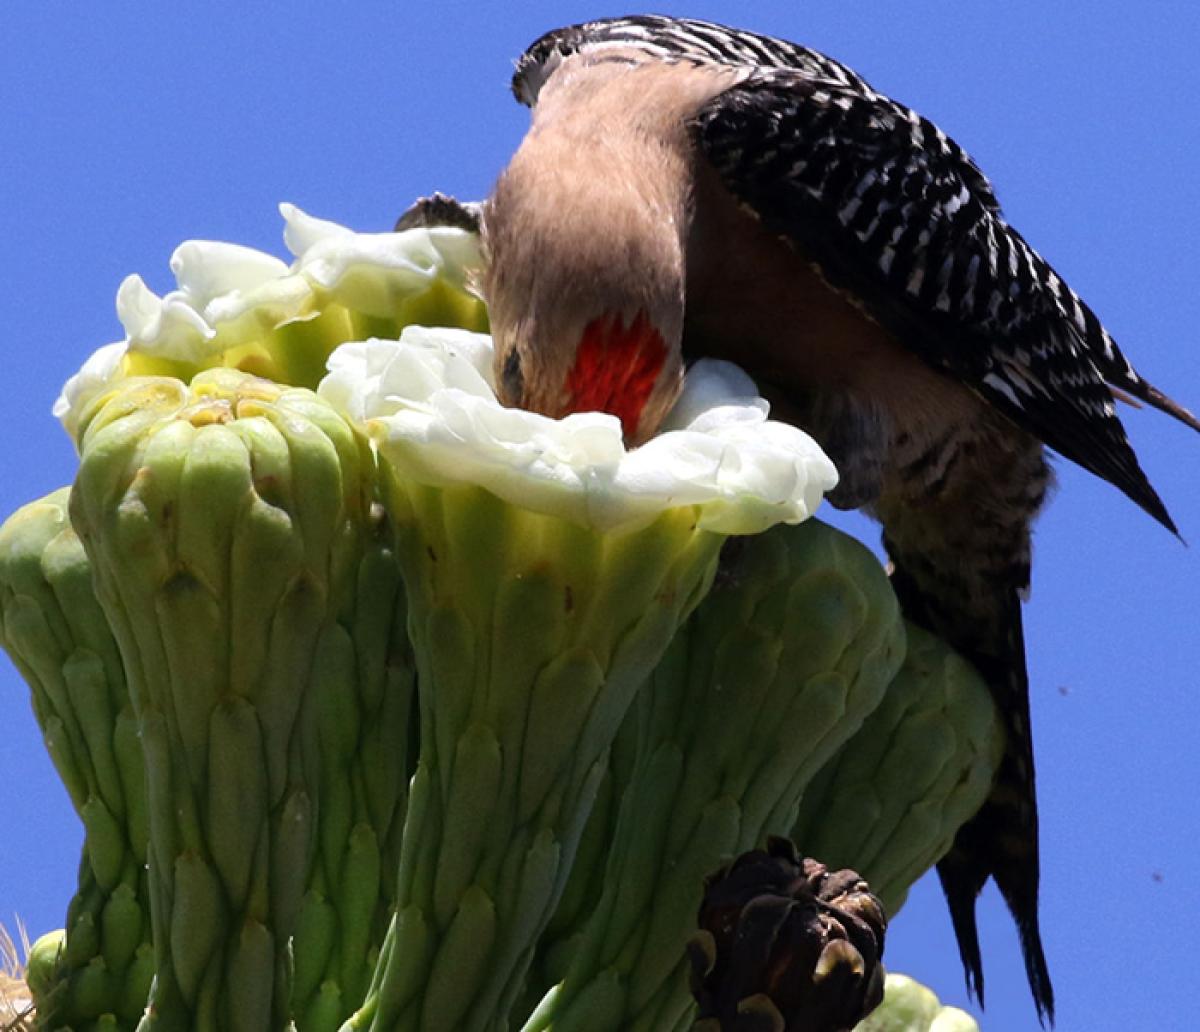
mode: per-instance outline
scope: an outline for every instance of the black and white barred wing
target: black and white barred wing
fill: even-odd
[[[715,98],[693,120],[696,142],[734,196],[820,268],[828,283],[847,294],[923,360],[961,381],[1058,452],[1114,484],[1172,531],[1171,519],[1140,468],[1115,412],[1110,383],[1200,428],[1196,420],[1137,375],[1087,306],[1003,218],[988,181],[960,148],[928,120],[874,92],[789,69],[764,69]]]
[[[511,82],[514,94],[520,102],[533,107],[541,87],[566,58],[582,53],[602,60],[607,53],[626,61],[686,62],[752,69],[788,69],[838,83],[868,96],[877,96],[868,84],[851,69],[825,54],[785,40],[701,20],[653,15],[638,15],[597,20],[550,31],[534,42],[519,59]]]

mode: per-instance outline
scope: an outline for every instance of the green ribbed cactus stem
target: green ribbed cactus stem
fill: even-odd
[[[285,1027],[290,1022],[292,957],[289,952],[315,851],[320,762],[315,658],[347,604],[361,558],[373,487],[373,460],[367,444],[337,413],[307,390],[284,388],[232,370],[212,370],[196,376],[190,386],[165,378],[127,379],[93,401],[80,424],[81,466],[71,497],[71,517],[93,564],[97,592],[120,646],[143,744],[148,778],[151,907],[156,975],[150,1004],[140,1026],[148,1030],[209,1029],[254,1032]]]
[[[600,786],[592,813],[586,825],[562,898],[537,945],[526,984],[511,1016],[518,1028],[543,1002],[547,992],[564,977],[582,936],[587,917],[594,908],[602,893],[607,858],[616,829],[619,803],[633,771],[638,733],[627,729],[639,704],[636,700],[613,745],[609,767]]]
[[[147,852],[146,790],[143,756],[118,646],[93,589],[91,564],[68,519],[69,489],[64,488],[19,509],[0,529],[0,641],[29,684],[33,708],[51,756],[82,821],[85,835],[77,890],[68,907],[62,948],[48,964],[42,946],[40,972],[32,985],[41,1028],[80,1027],[111,1011],[118,1028],[132,1029],[143,1011],[150,981],[134,963],[137,948],[150,941],[149,897],[145,867]]]
[[[384,451],[381,474],[407,590],[421,706],[421,753],[411,791],[397,891],[397,917],[366,1004],[348,1027],[396,1030],[501,1030],[525,976],[535,942],[561,896],[577,845],[608,763],[609,747],[632,700],[679,625],[708,589],[722,536],[699,529],[692,508],[667,510],[637,531],[604,533],[506,503],[474,486],[429,487],[391,472]]]
[[[393,912],[408,783],[416,753],[410,748],[416,731],[415,667],[407,632],[407,615],[399,567],[394,556],[391,529],[381,504],[371,507],[367,543],[345,611],[322,635],[314,662],[320,763],[317,850],[295,931],[292,1000],[298,1032],[329,1032],[338,1028],[362,1000]]]
[[[585,922],[563,981],[525,1026],[525,1032],[623,1029],[657,1032],[687,1021],[692,1005],[683,952],[693,933],[706,877],[725,859],[759,845],[767,832],[790,828],[803,787],[878,705],[904,655],[904,635],[897,604],[878,561],[856,541],[814,520],[734,541],[714,588],[678,635],[627,718],[621,736],[636,739],[635,767],[620,800],[619,816],[595,908]]]

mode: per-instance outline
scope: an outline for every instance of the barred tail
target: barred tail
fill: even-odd
[[[971,657],[1003,705],[1008,744],[990,796],[976,816],[961,828],[949,853],[938,863],[938,873],[949,908],[969,987],[982,1006],[984,996],[983,973],[975,917],[976,899],[989,877],[994,879],[1017,925],[1029,984],[1040,1019],[1054,1024],[1054,994],[1041,940],[1038,918],[1039,861],[1037,807],[1026,672],[1021,623],[1020,602],[1014,591],[1009,601],[1010,619],[1007,623],[1013,647],[1008,657],[975,656]]]
[[[989,878],[994,879],[1016,923],[1035,1006],[1043,1023],[1053,1023],[1054,997],[1038,924],[1039,857],[1037,804],[1020,596],[1029,584],[1030,526],[1052,479],[1039,443],[1022,433],[985,424],[978,437],[939,444],[937,454],[920,456],[898,469],[877,507],[884,526],[884,543],[893,564],[892,583],[907,618],[943,638],[977,667],[990,689],[1006,728],[1007,748],[990,796],[976,816],[961,828],[949,853],[937,865],[970,990],[982,1005],[984,983],[975,912],[976,899]]]

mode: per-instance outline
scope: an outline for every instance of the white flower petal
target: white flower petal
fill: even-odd
[[[734,409],[725,418],[750,419],[752,412],[761,413],[760,421],[765,420],[770,405],[759,395],[753,380],[739,367],[730,362],[713,359],[702,359],[695,363],[688,372],[681,394],[662,426],[663,431],[687,428],[698,417],[709,414],[718,404]]]
[[[144,339],[153,333],[160,322],[163,303],[161,298],[151,291],[139,275],[131,274],[125,278],[119,286],[116,298],[117,316],[130,339]]]
[[[327,363],[328,373],[321,382],[321,390],[324,397],[353,421],[364,422],[367,418],[368,398],[373,406],[372,414],[391,415],[399,405],[389,406],[380,389],[381,377],[394,355],[394,349],[389,342],[372,340],[343,344],[332,352]]]
[[[493,347],[491,339],[488,335],[455,328],[443,327],[430,328],[421,326],[409,326],[403,331],[402,338],[406,344],[421,347],[436,353],[444,352],[469,364],[477,373],[488,393],[494,393],[495,386],[493,378]],[[460,375],[467,376],[463,370]]]
[[[690,372],[671,424],[682,428],[662,433],[634,452],[626,452],[619,419],[603,413],[578,413],[559,420],[500,406],[491,387],[490,339],[461,331],[410,327],[397,342],[375,340],[344,345],[334,352],[319,393],[354,419],[367,423],[382,453],[404,474],[432,484],[475,483],[518,506],[557,515],[601,529],[635,529],[665,509],[688,505],[701,506],[700,526],[723,533],[753,533],[779,522],[799,522],[813,514],[824,492],[836,485],[836,470],[812,439],[794,427],[767,420],[768,404],[754,393],[752,381],[729,363],[697,362]]]
[[[229,243],[193,240],[184,243],[172,254],[171,265],[180,289],[167,295],[163,303],[178,303],[194,309],[202,326],[200,339],[172,337],[161,323],[156,333],[141,341],[139,350],[153,351],[184,360],[199,361],[265,333],[285,323],[311,314],[314,294],[305,278],[291,274],[286,262],[258,250]],[[179,322],[187,321],[187,315],[180,315]]]
[[[222,348],[233,347],[249,335],[265,333],[290,321],[315,316],[313,291],[306,279],[296,275],[284,275],[253,288],[220,295],[207,302],[203,309],[204,320],[220,334]]]
[[[128,276],[117,291],[117,315],[125,329],[129,353],[177,363],[174,374],[183,377],[230,359],[269,376],[306,376],[338,339],[339,327],[349,327],[364,316],[386,319],[395,327],[420,320],[485,324],[482,304],[466,285],[481,263],[478,240],[471,234],[455,229],[416,230],[406,233],[361,234],[332,222],[314,218],[292,205],[284,204],[285,240],[297,259],[292,265],[256,249],[219,241],[190,240],[177,247],[170,261],[179,288],[160,297],[137,275]],[[463,368],[441,384],[486,394],[491,351],[464,338],[457,345]],[[314,321],[313,332],[275,333],[306,321]],[[337,305],[346,310],[320,325],[317,320]],[[123,364],[126,372],[148,367],[136,361]],[[70,408],[65,387],[59,408]]]
[[[356,233],[335,223],[313,218],[290,203],[279,206],[286,222],[284,241],[297,259],[294,268],[321,289],[333,292],[341,304],[370,315],[385,317],[393,314],[401,301],[424,292],[439,280],[461,291],[467,291],[467,276],[483,266],[478,236],[467,231],[447,227],[378,233]]]
[[[64,425],[73,438],[82,410],[90,400],[107,388],[109,384],[119,376],[123,360],[128,351],[128,341],[119,341],[104,346],[98,349],[89,357],[80,370],[68,379],[53,406],[53,413]]]
[[[137,275],[126,278],[119,288],[117,298],[117,314],[127,333],[131,350],[144,352],[173,360],[195,361],[212,352],[210,341],[215,337],[215,333],[183,291],[173,291],[160,298],[152,292]]]
[[[353,234],[349,237],[335,237],[318,240],[297,259],[297,271],[322,289],[333,292],[339,302],[358,311],[378,317],[389,317],[405,299],[424,293],[440,280],[460,291],[466,289],[464,270],[482,265],[477,238],[461,229],[413,229],[402,233]]]
[[[288,266],[282,260],[259,250],[231,243],[199,240],[191,240],[180,245],[171,256],[170,267],[176,278],[179,288],[191,299],[198,310],[202,310],[210,301],[226,293],[252,290],[270,281],[288,275]]]
[[[353,231],[336,223],[311,216],[292,204],[284,202],[279,205],[279,210],[285,221],[284,240],[289,250],[298,259],[318,243],[325,240],[350,237],[354,235]]]

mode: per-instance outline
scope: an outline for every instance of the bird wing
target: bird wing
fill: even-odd
[[[865,80],[847,66],[815,50],[782,39],[701,20],[649,14],[602,19],[551,30],[532,43],[517,61],[511,84],[514,95],[523,105],[535,106],[541,87],[567,58],[580,53],[603,59],[604,54],[621,54],[626,61],[636,56],[643,60],[713,64],[729,67],[792,69],[814,77],[830,80],[868,94],[875,94]]]
[[[973,389],[1020,426],[1063,455],[1114,484],[1170,530],[1175,526],[1139,465],[1115,411],[1110,383],[1200,429],[1200,423],[1140,378],[1087,306],[1004,218],[988,181],[960,147],[927,119],[866,87],[793,68],[762,68],[706,104],[690,124],[697,144],[733,196],[813,263],[832,286],[844,292],[925,361]]]

